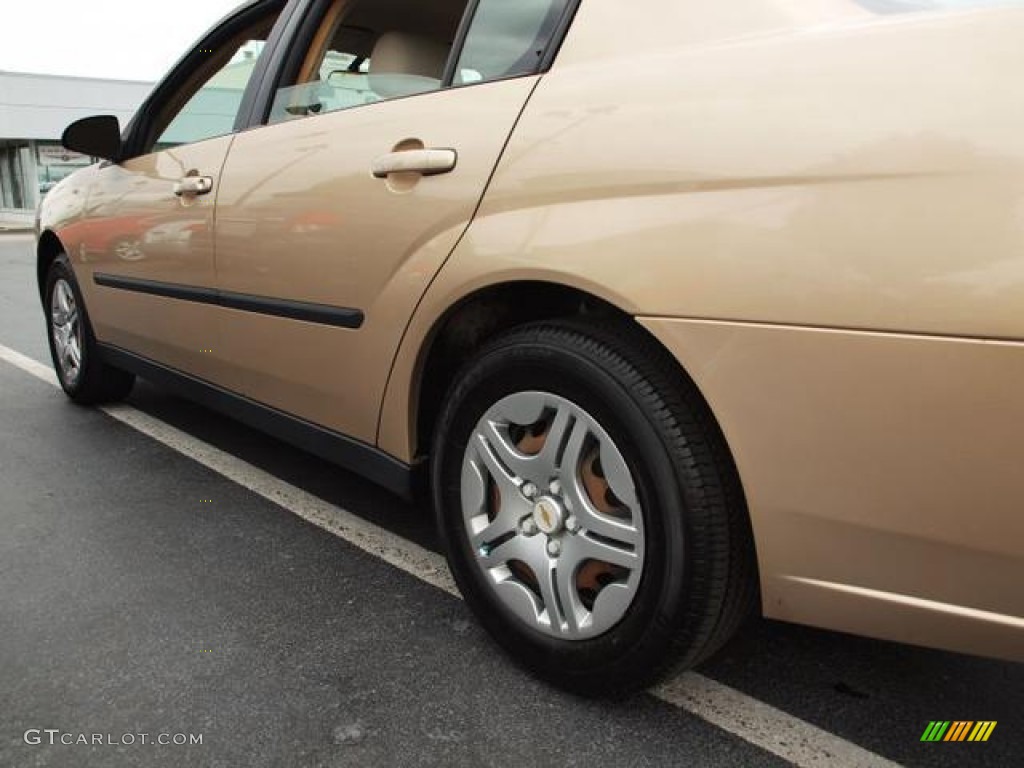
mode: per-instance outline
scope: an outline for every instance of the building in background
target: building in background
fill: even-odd
[[[6,72],[0,71],[0,214],[26,214],[34,211],[43,195],[59,181],[77,169],[89,165],[94,159],[63,149],[59,139],[67,126],[80,118],[102,114],[116,115],[124,127],[154,87],[154,83],[123,80],[111,80]],[[264,43],[253,41],[242,47],[228,65],[203,86],[166,130],[164,137],[170,144],[191,141],[193,136],[210,136],[230,132],[246,86]]]
[[[91,158],[67,151],[60,144],[61,133],[70,123],[80,118],[98,114],[114,114],[125,125],[153,87],[153,83],[4,72],[0,71],[0,211],[11,212],[34,211],[42,195],[71,172],[90,163]]]

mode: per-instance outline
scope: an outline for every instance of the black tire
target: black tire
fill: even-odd
[[[522,326],[492,341],[461,370],[448,394],[433,441],[431,477],[435,512],[450,566],[464,598],[494,639],[516,660],[552,683],[579,693],[623,695],[646,686],[669,673],[699,664],[723,645],[757,606],[758,590],[756,563],[749,520],[737,473],[723,437],[703,398],[666,351],[642,330],[623,323],[592,323],[569,320]],[[491,406],[512,393],[542,390],[571,401],[591,414],[615,442],[632,474],[643,513],[645,559],[638,589],[625,615],[611,629],[592,639],[564,640],[542,633],[510,611],[496,597],[475,560],[462,514],[460,484],[464,454],[477,422]]]
[[[134,375],[111,366],[101,359],[82,295],[73,271],[66,255],[61,253],[52,263],[48,272],[43,296],[47,327],[47,336],[54,368],[61,386],[70,399],[78,404],[89,405],[122,400],[130,393],[135,381]],[[72,291],[78,314],[78,335],[81,361],[76,375],[70,374],[60,360],[52,313],[53,295],[60,282],[65,283]]]

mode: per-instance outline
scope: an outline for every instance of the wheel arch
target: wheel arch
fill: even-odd
[[[496,335],[522,324],[541,320],[584,315],[616,317],[625,322],[632,322],[632,318],[608,302],[584,291],[563,284],[532,280],[522,280],[493,284],[473,291],[456,302],[437,318],[426,335],[418,351],[410,389],[409,407],[410,444],[417,457],[426,457],[444,397],[459,368],[476,351]]]
[[[492,284],[476,289],[456,301],[436,318],[420,344],[412,371],[407,404],[410,454],[413,460],[426,458],[445,394],[464,362],[492,338],[517,326],[532,322],[568,318],[588,318],[598,322],[627,326],[649,338],[671,364],[683,382],[697,393],[713,420],[718,423],[707,399],[682,365],[657,338],[628,312],[607,300],[585,290],[565,284],[540,280],[517,280]]]
[[[65,251],[64,247],[58,236],[51,230],[42,230],[39,237],[37,247],[37,284],[41,302],[44,298],[45,286],[50,267],[56,258]]]

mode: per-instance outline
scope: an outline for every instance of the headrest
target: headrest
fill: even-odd
[[[371,88],[383,97],[392,97],[436,89],[440,85],[450,48],[431,39],[400,31],[389,31],[379,37],[372,51],[369,70]]]

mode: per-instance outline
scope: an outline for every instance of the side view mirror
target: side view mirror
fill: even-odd
[[[117,117],[109,115],[102,115],[81,119],[71,124],[63,133],[61,143],[67,149],[87,155],[113,161],[118,160],[122,147],[120,126]]]

